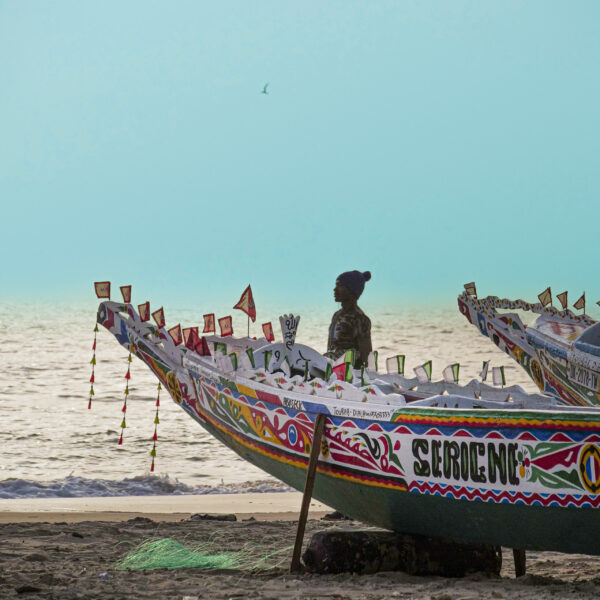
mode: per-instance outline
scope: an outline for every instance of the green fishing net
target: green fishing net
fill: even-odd
[[[257,557],[248,546],[234,552],[215,552],[216,543],[210,542],[199,544],[190,549],[170,537],[157,540],[144,542],[132,550],[122,559],[116,563],[115,568],[119,570],[142,570],[192,568],[209,569],[242,569],[246,570],[269,569],[278,567],[286,558],[274,562],[270,559],[290,549],[286,548]]]

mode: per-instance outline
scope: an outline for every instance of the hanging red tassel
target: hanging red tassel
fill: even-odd
[[[88,410],[91,409],[92,403],[92,397],[94,393],[93,385],[95,380],[95,374],[96,358],[95,354],[96,346],[96,335],[98,331],[98,327],[96,323],[94,330],[94,340],[92,348],[93,354],[90,364],[92,365],[92,371],[90,379],[91,386],[89,396],[88,406]]]
[[[124,400],[122,408],[123,417],[121,425],[121,435],[119,441],[119,445],[122,445],[123,441],[123,432],[126,426],[125,414],[127,410],[127,401],[129,393],[130,393],[129,388],[130,371],[130,367],[128,365],[127,372],[124,378],[127,380],[126,385],[124,392]],[[130,345],[130,354],[129,352],[128,362],[131,362],[131,349],[133,349],[133,345]]]
[[[157,426],[159,423],[159,419],[158,414],[160,403],[160,392],[162,387],[159,381],[157,388],[156,413],[154,421],[155,426],[154,433],[152,437],[153,443],[153,447],[150,453],[152,457],[151,472],[155,471],[154,470],[154,465],[156,454],[156,442],[158,438],[157,435]]]

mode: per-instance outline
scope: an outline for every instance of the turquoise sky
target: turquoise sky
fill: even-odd
[[[370,303],[451,302],[466,281],[477,280],[480,294],[533,298],[549,284],[556,293],[569,288],[572,302],[586,289],[589,307],[600,298],[598,275],[600,207],[600,47],[598,2],[505,1],[233,2],[13,2],[0,2],[0,97],[1,299],[47,297],[69,300],[91,297],[93,280],[111,279],[115,285],[134,284],[134,300],[231,299],[232,305],[249,282],[258,297],[293,306],[294,301],[328,302],[337,274],[348,269],[372,270],[364,298]],[[259,93],[268,81],[268,95]]]

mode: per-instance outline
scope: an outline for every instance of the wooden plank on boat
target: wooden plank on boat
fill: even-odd
[[[316,474],[316,468],[320,451],[321,443],[325,422],[325,415],[320,413],[316,417],[315,421],[311,451],[307,470],[304,490],[295,543],[290,569],[291,572],[300,572],[303,568],[300,560],[303,540],[310,502],[312,497],[312,493]]]
[[[425,536],[411,535],[385,531],[364,531],[333,529],[314,534],[302,558],[308,571],[323,574],[349,572],[366,574],[384,571],[400,570],[412,575],[434,575],[448,577],[461,577],[471,572],[483,572],[499,575],[502,564],[501,547],[484,544],[467,544]]]

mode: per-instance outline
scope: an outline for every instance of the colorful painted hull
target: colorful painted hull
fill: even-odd
[[[318,463],[314,497],[356,519],[378,526],[398,531],[521,548],[600,554],[600,412],[589,410],[502,410],[388,406],[382,402],[355,402],[323,397],[300,389],[280,389],[235,373],[221,374],[210,358],[202,358],[172,344],[165,332],[138,323],[131,307],[107,302],[100,305],[98,320],[150,367],[170,393],[174,401],[209,432],[248,461],[300,491],[303,487],[315,420],[319,413],[327,415],[325,434]],[[451,405],[456,398],[447,395],[439,400]]]
[[[568,404],[576,406],[600,406],[600,346],[595,347],[577,341],[595,322],[586,315],[574,315],[570,310],[559,311],[552,307],[543,307],[540,303],[530,304],[521,300],[512,301],[495,297],[479,299],[464,293],[458,299],[459,310],[475,327],[523,368],[542,392],[549,394]],[[497,313],[496,308],[512,310],[516,309],[529,310],[540,315],[535,325],[525,326],[517,313]],[[583,375],[595,382],[593,386],[582,385]]]

